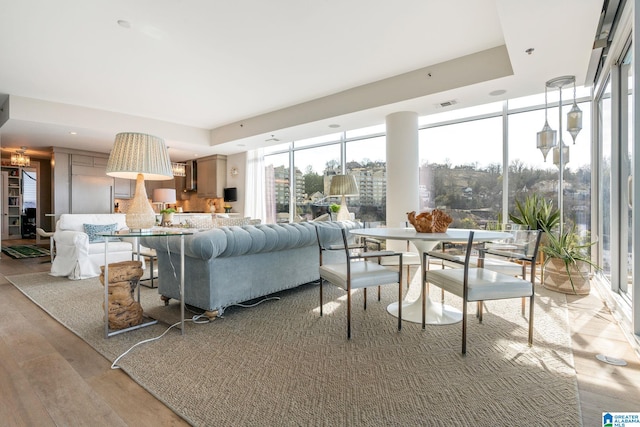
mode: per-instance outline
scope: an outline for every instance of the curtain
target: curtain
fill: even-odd
[[[263,223],[271,223],[276,222],[272,219],[268,218],[266,214],[265,197],[265,178],[264,155],[263,149],[256,149],[247,152],[246,182],[245,201],[245,215],[255,219],[261,219]]]

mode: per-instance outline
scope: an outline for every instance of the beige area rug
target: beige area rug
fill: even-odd
[[[226,310],[223,317],[207,324],[188,323],[183,337],[175,327],[159,340],[136,347],[118,363],[134,379],[190,423],[199,426],[225,425],[304,426],[396,426],[441,425],[446,426],[581,425],[581,419],[564,295],[537,288],[534,347],[527,347],[527,320],[520,315],[520,300],[489,302],[482,325],[472,315],[468,333],[468,353],[464,358],[460,353],[461,325],[428,326],[424,332],[418,324],[404,322],[401,334],[396,331],[397,320],[385,312],[386,303],[394,301],[396,287],[386,286],[381,304],[375,301],[371,291],[367,311],[362,310],[362,293],[354,294],[352,341],[346,341],[346,314],[344,292],[328,284],[325,288],[325,316],[318,316],[318,285],[307,285],[280,294],[280,301],[267,301],[252,308],[233,307]],[[38,273],[7,277],[22,292],[111,361],[137,342],[164,333],[167,324],[160,324],[104,339],[102,301],[104,293],[98,279],[74,281]],[[147,312],[168,323],[178,319],[178,303],[164,307],[155,289],[142,288],[142,303]],[[413,286],[409,296],[417,297],[418,286]],[[460,306],[453,298],[450,304]]]

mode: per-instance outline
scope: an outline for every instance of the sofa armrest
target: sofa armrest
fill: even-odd
[[[68,245],[81,246],[88,247],[89,243],[89,238],[87,234],[83,232],[70,230],[59,230],[54,233],[54,239],[57,245]]]

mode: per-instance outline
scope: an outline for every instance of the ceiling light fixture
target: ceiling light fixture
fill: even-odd
[[[582,112],[578,107],[576,101],[575,76],[571,75],[567,75],[548,80],[545,85],[545,124],[543,128],[537,135],[537,147],[542,151],[545,161],[548,151],[553,147],[553,160],[559,171],[558,206],[560,214],[559,231],[561,236],[563,229],[563,192],[564,170],[569,158],[569,146],[565,145],[562,139],[562,106],[562,89],[573,84],[573,104],[572,108],[567,115],[567,130],[571,135],[575,145],[575,139],[582,128]],[[552,130],[548,124],[547,119],[547,88],[554,88],[559,90],[559,101],[558,105],[559,111],[559,143],[556,143],[556,131]]]
[[[172,172],[174,177],[177,176],[182,177],[186,176],[186,163],[182,163],[172,162],[171,164],[172,168]]]
[[[11,165],[16,166],[23,167],[30,166],[30,156],[29,156],[25,154],[27,147],[23,146],[22,146],[20,150],[16,150],[16,153],[11,154]]]
[[[548,153],[552,148],[556,146],[556,131],[551,129],[548,123],[547,114],[548,103],[547,98],[547,93],[548,81],[546,86],[545,84],[545,123],[541,131],[537,133],[537,148],[542,152],[545,163],[546,159]]]

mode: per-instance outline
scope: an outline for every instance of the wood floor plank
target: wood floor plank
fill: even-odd
[[[110,370],[97,377],[92,378],[89,382],[92,388],[102,396],[117,413],[125,414],[127,421],[130,425],[143,426],[183,426],[188,425],[182,418],[170,411],[159,401],[131,379],[123,372],[119,370]]]
[[[90,425],[127,426],[126,422],[120,418],[98,394],[85,382],[80,377],[66,361],[57,353],[51,353],[24,363],[23,369],[36,393],[57,425],[67,425],[71,426]]]
[[[12,347],[6,344],[4,340],[0,338],[0,396],[2,396],[2,405],[0,405],[0,424],[10,426],[55,426],[53,419],[49,415],[44,406],[35,392],[23,370],[15,361]]]

